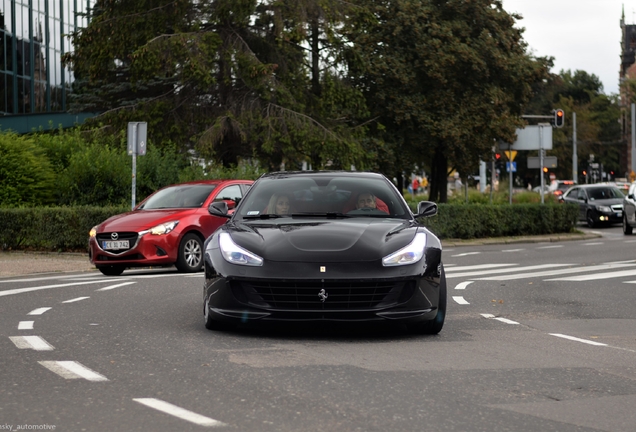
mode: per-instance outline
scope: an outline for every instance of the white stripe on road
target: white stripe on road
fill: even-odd
[[[587,275],[583,275],[561,278],[547,279],[547,281],[582,281],[597,280],[614,278],[628,276],[632,276],[636,275],[636,270],[632,269],[633,270],[627,270],[615,272],[605,273],[598,273]]]
[[[480,314],[485,318],[490,319],[494,319],[507,324],[518,325],[521,323],[504,318],[500,317],[495,317],[495,315],[489,314]]]
[[[452,298],[456,303],[464,305],[468,305],[469,303],[461,296],[453,296]]]
[[[474,282],[472,281],[467,281],[459,284],[454,288],[457,290],[462,290],[466,288],[466,286]]]
[[[535,249],[548,249],[561,248],[564,246],[562,245],[551,245],[553,246],[548,246],[538,247]]]
[[[22,349],[32,349],[38,351],[49,351],[54,349],[54,347],[48,343],[42,338],[38,336],[10,336],[9,339],[14,343],[17,348]]]
[[[605,243],[601,242],[594,242],[592,243],[585,243],[582,245],[587,246],[602,245]]]
[[[18,330],[32,330],[33,328],[34,321],[20,321],[18,326]]]
[[[34,310],[28,313],[27,315],[41,315],[47,311],[51,309],[51,307],[43,307]]]
[[[602,265],[583,267],[578,267],[563,269],[538,272],[524,273],[509,275],[505,275],[482,278],[477,279],[480,280],[486,280],[495,281],[511,280],[529,278],[533,278],[551,276],[574,273],[578,273],[592,271],[606,270],[616,268],[634,267],[636,264],[607,263]],[[565,280],[563,279],[546,279],[549,280]]]
[[[106,377],[98,373],[75,361],[39,361],[40,364],[55,373],[66,379],[77,379],[82,378],[91,381],[109,381]]]
[[[526,249],[510,249],[506,250],[502,250],[502,252],[516,252],[523,251]]]
[[[124,286],[131,285],[129,284],[134,284],[137,282],[124,282],[126,283],[121,283],[119,284],[106,287],[95,290],[98,291],[103,291],[110,290]]]
[[[560,334],[558,334],[550,333],[550,335],[570,340],[584,343],[597,346],[607,346],[607,344],[605,344],[588,340],[584,339],[582,339],[571,336]]]
[[[466,272],[458,273],[454,273],[446,272],[446,278],[469,277],[502,273],[508,273],[518,271],[536,270],[548,268],[562,267],[572,265],[570,264],[543,264],[543,265],[509,268],[497,269],[493,269],[481,271]]]
[[[133,400],[154,409],[201,426],[211,427],[220,426],[225,426],[225,424],[219,421],[193,412],[161,400],[153,398],[134,398]]]
[[[500,263],[498,264],[484,264],[480,265],[460,266],[455,266],[451,268],[446,268],[447,266],[445,265],[445,269],[447,273],[450,272],[462,271],[473,270],[478,270],[494,268],[503,267],[516,266],[520,264],[514,263]]]
[[[0,283],[10,283],[31,282],[44,281],[60,279],[71,280],[83,280],[67,275],[62,276],[52,276],[42,277],[26,278],[16,279],[4,280],[0,280]],[[92,277],[102,277],[102,275],[97,273]],[[83,279],[87,281],[89,276],[82,276]]]
[[[63,303],[71,303],[87,299],[91,298],[89,297],[79,297],[77,298],[72,299],[65,301],[61,302]]]
[[[467,252],[465,253],[458,254],[456,255],[452,255],[452,257],[461,257],[465,256],[481,254],[481,252]]]
[[[112,282],[112,278],[108,278],[110,279],[105,279],[92,281],[80,282],[69,283],[63,284],[49,285],[33,287],[23,288],[0,291],[0,297],[5,296],[35,291],[47,289],[61,288],[64,287],[84,285],[97,283],[104,282]]]

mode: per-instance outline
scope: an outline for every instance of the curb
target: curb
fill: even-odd
[[[461,239],[455,239],[441,240],[443,247],[479,246],[488,245],[514,244],[523,243],[545,243],[594,239],[603,237],[600,233],[584,232],[585,233],[560,234],[533,236],[511,237],[488,238],[482,239],[469,239],[465,240]]]

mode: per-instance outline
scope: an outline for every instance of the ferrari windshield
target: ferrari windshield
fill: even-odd
[[[411,218],[411,214],[402,197],[394,186],[385,177],[372,175],[341,174],[333,173],[316,173],[281,175],[261,178],[252,187],[249,193],[239,207],[237,216],[247,219],[256,218],[269,218],[265,215],[281,215],[285,217],[354,217],[358,216]]]

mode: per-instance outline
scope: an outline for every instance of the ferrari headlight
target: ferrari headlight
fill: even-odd
[[[154,235],[164,235],[169,233],[178,225],[179,221],[170,221],[172,222],[168,222],[160,224],[140,234],[144,234],[148,232],[149,232]]]
[[[262,258],[237,245],[228,233],[219,233],[219,248],[225,260],[233,264],[252,266],[262,266],[263,262]]]
[[[89,232],[89,236],[90,238],[94,238],[96,236],[97,226],[94,226]]]
[[[417,233],[411,243],[403,248],[383,258],[382,262],[383,266],[396,266],[413,264],[421,260],[424,254],[424,250],[426,246],[426,233]]]
[[[602,206],[598,205],[600,206],[596,206],[597,211],[607,213],[611,213],[612,211],[612,209],[608,206]]]

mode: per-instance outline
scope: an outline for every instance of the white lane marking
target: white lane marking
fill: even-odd
[[[560,278],[546,279],[546,281],[582,281],[597,280],[628,276],[632,276],[636,275],[636,269],[626,270],[614,272],[604,273],[597,273],[589,275],[583,275]]]
[[[75,361],[39,361],[40,364],[55,373],[66,379],[77,379],[82,378],[91,381],[109,381],[106,377],[98,373]]]
[[[495,317],[495,315],[489,314],[480,314],[485,318],[490,319],[494,319],[507,324],[518,325],[521,323],[504,318],[500,317]]]
[[[548,249],[561,248],[564,246],[562,245],[551,245],[553,246],[548,246],[538,247],[535,249]]]
[[[636,243],[636,240],[627,240],[629,241],[625,241],[625,243]]]
[[[9,283],[30,282],[34,282],[46,280],[81,280],[68,275],[62,276],[54,276],[42,277],[26,278],[16,279],[4,280],[0,280],[0,283]],[[101,273],[97,273],[92,276],[95,277],[102,277]],[[82,278],[86,278],[86,281],[88,276],[83,275]]]
[[[551,276],[573,273],[579,273],[591,271],[606,270],[616,268],[632,267],[636,264],[617,264],[609,263],[601,265],[582,267],[578,267],[563,269],[538,272],[525,273],[521,273],[509,275],[504,275],[481,278],[477,280],[486,280],[495,281],[511,280],[529,278],[533,278]],[[561,280],[559,279],[545,279],[548,280]]]
[[[110,279],[81,282],[77,282],[62,284],[49,285],[33,287],[13,289],[10,290],[0,291],[0,297],[5,296],[41,290],[48,289],[60,288],[64,287],[84,285],[105,282],[112,282],[112,278],[108,278]]]
[[[446,264],[444,265],[447,272],[451,272],[471,270],[479,270],[495,268],[502,267],[507,267],[520,265],[517,263],[499,263],[497,264],[484,264],[478,265],[462,266],[458,266],[448,269]]]
[[[545,264],[541,265],[510,268],[496,269],[492,269],[488,270],[457,273],[446,272],[446,278],[469,277],[494,274],[501,273],[508,273],[518,271],[536,270],[540,269],[560,267],[568,266],[573,264]]]
[[[469,303],[461,296],[453,296],[452,298],[456,303],[464,305],[468,305]]]
[[[458,265],[456,264],[444,264],[445,269],[446,268],[449,267],[453,267]]]
[[[28,313],[27,315],[41,315],[47,311],[51,309],[51,307],[43,307],[36,309]]]
[[[18,326],[18,330],[32,330],[33,328],[34,321],[20,321]]]
[[[9,339],[14,343],[17,348],[22,349],[32,349],[38,351],[49,351],[55,348],[47,342],[42,338],[38,336],[10,336]]]
[[[103,291],[110,290],[124,286],[131,285],[129,284],[134,284],[137,282],[124,282],[126,283],[121,283],[119,284],[106,287],[95,290],[98,291]]]
[[[597,342],[584,339],[582,339],[571,336],[560,334],[550,333],[550,335],[570,340],[584,343],[597,346],[607,346],[609,345],[605,344]]]
[[[133,400],[154,409],[201,426],[211,427],[220,426],[225,426],[225,424],[219,421],[193,412],[169,403],[155,398],[134,398]]]
[[[196,275],[188,275],[184,277],[191,278],[203,278],[204,276],[203,274],[199,275],[195,274]]]
[[[458,254],[454,255],[450,255],[453,257],[461,257],[465,256],[481,254],[481,252],[467,252],[465,253]]]
[[[459,284],[454,288],[457,290],[462,290],[466,288],[469,284],[473,283],[473,281],[467,281]]]
[[[605,243],[603,242],[593,242],[591,243],[585,243],[582,245],[587,246],[602,245]]]
[[[508,324],[519,325],[519,323],[505,318],[499,317],[494,318],[494,319],[502,322]]]
[[[527,250],[522,248],[520,249],[512,249],[502,250],[502,252],[517,252]]]
[[[84,297],[80,297],[64,301],[61,303],[70,303],[79,301],[91,298],[86,296]]]

